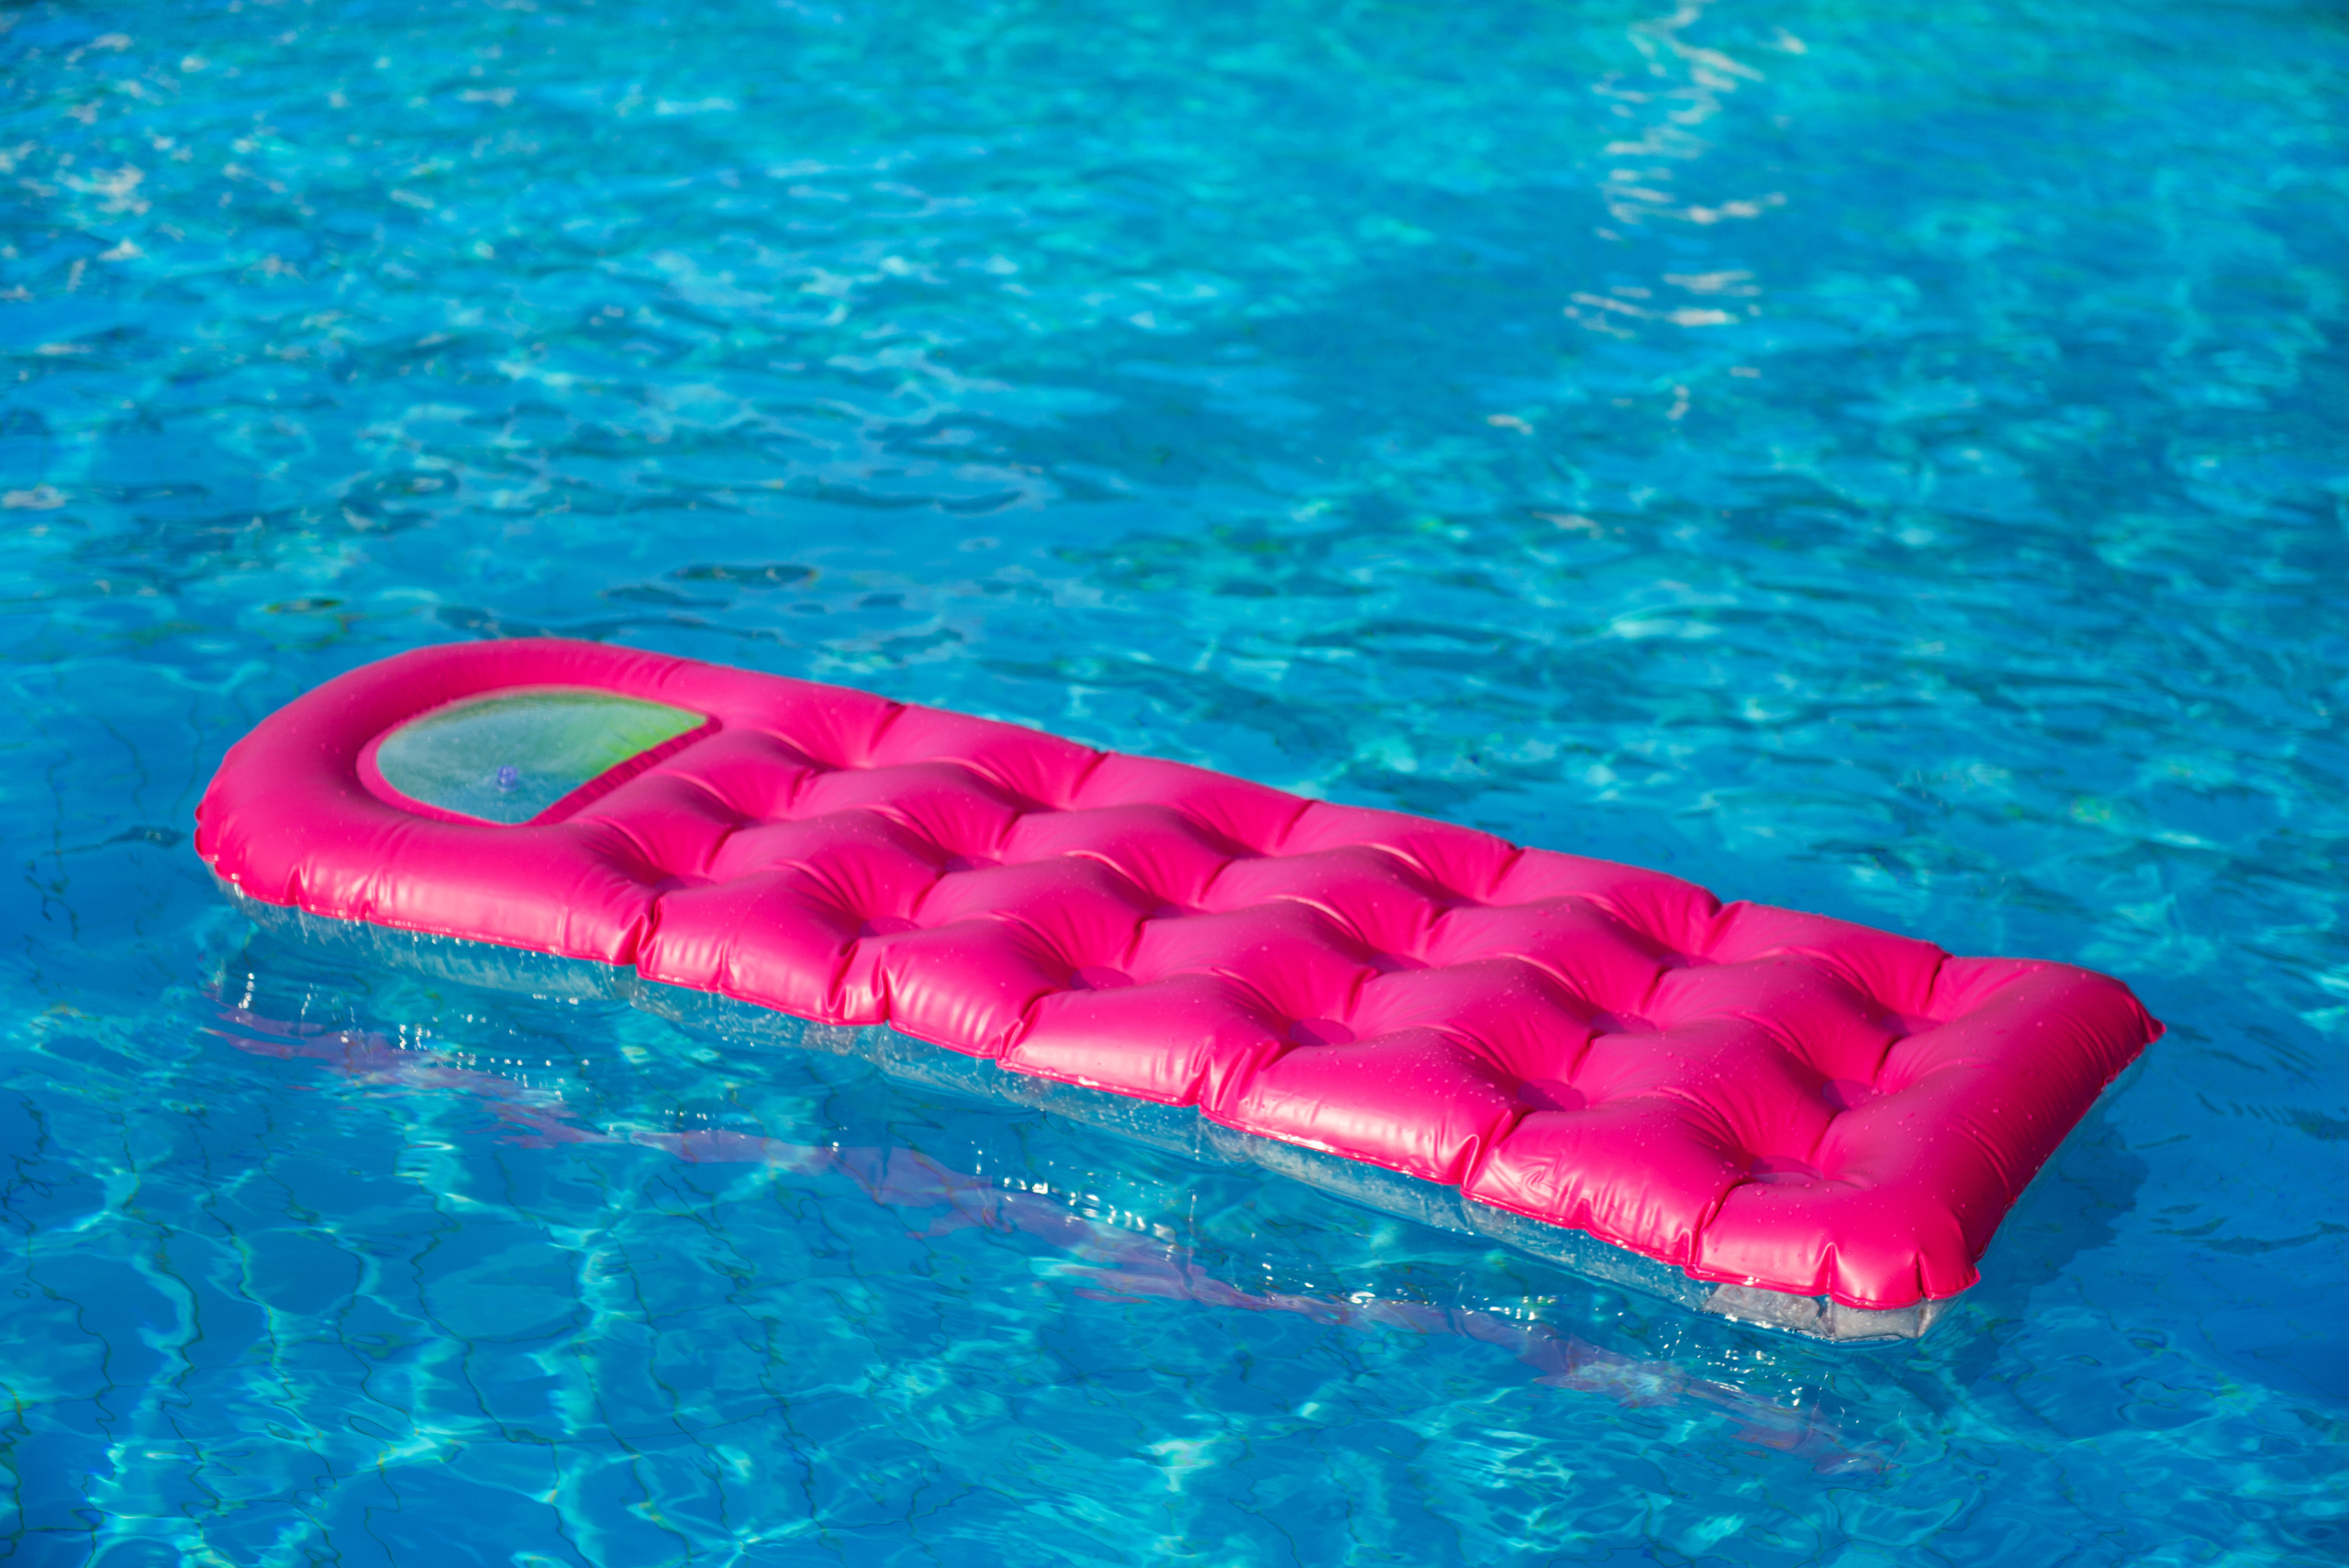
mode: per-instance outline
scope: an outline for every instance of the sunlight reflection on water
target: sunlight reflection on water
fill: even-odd
[[[26,892],[12,906],[5,1128],[13,1324],[0,1528],[34,1562],[2318,1562],[2343,1544],[2344,1184],[2343,644],[2332,585],[2347,573],[2341,19],[2292,5],[1354,8],[751,4],[124,4],[0,17],[0,528],[17,725],[0,776]],[[2114,972],[2173,1028],[2011,1218],[1965,1305],[1920,1345],[1840,1352],[1690,1317],[1252,1173],[1190,1166],[1021,1108],[976,1106],[787,1053],[741,1051],[618,1006],[501,999],[274,944],[228,911],[186,848],[188,813],[222,750],[264,712],[341,669],[417,643],[547,629],[842,682],[1690,876],[1720,891]]]

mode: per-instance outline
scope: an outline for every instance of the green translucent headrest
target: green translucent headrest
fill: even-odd
[[[612,768],[703,724],[704,715],[663,705],[587,689],[538,688],[469,700],[444,707],[399,728],[384,739],[376,751],[375,763],[386,782],[415,801],[506,826],[525,823],[565,795]]]

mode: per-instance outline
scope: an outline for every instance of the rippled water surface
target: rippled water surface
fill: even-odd
[[[0,1541],[35,1564],[1264,1563],[2243,1564],[2337,1562],[2349,1540],[2349,938],[2343,938],[2349,546],[2349,18],[2289,0],[1611,0],[1494,5],[546,0],[0,6],[0,428],[7,961],[1,972]],[[612,1006],[501,998],[272,941],[228,910],[187,845],[191,809],[225,746],[268,710],[330,674],[405,647],[543,628],[869,686],[1356,802],[1405,807],[1983,951],[2080,961],[2123,976],[2172,1027],[2027,1197],[1953,1318],[1921,1344],[1842,1351],[1689,1317],[1283,1183]]]

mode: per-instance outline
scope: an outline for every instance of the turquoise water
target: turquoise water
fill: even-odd
[[[328,2],[0,8],[0,496],[10,723],[0,764],[17,894],[5,904],[0,1540],[33,1564],[1263,1563],[2253,1564],[2335,1562],[2349,1545],[2349,19],[2285,0],[1511,5]],[[1840,1351],[1688,1316],[1257,1173],[1202,1167],[1045,1116],[893,1082],[855,1062],[694,1033],[624,1007],[479,994],[261,937],[225,906],[186,843],[193,804],[231,740],[318,679],[401,648],[543,628],[869,686],[1362,803],[1399,806],[1981,951],[2080,961],[2126,977],[2172,1031],[2093,1115],[1985,1259],[1986,1281],[1921,1344]]]

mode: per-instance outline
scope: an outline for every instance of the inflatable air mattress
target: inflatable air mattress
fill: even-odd
[[[1709,1309],[1840,1339],[1920,1332],[1933,1304],[1965,1290],[2000,1218],[2099,1093],[2161,1029],[2121,983],[2054,962],[1952,957],[1931,944],[1818,916],[1717,898],[1683,880],[1395,813],[1332,805],[1169,762],[1105,752],[1034,731],[843,689],[596,644],[522,639],[414,651],[347,673],[285,706],[230,750],[198,809],[197,850],[245,906],[608,965],[649,990],[707,993],[829,1027],[885,1027],[996,1075],[1193,1110],[1215,1129],[1442,1189],[1471,1226],[1562,1258],[1595,1240],[1703,1285]]]

